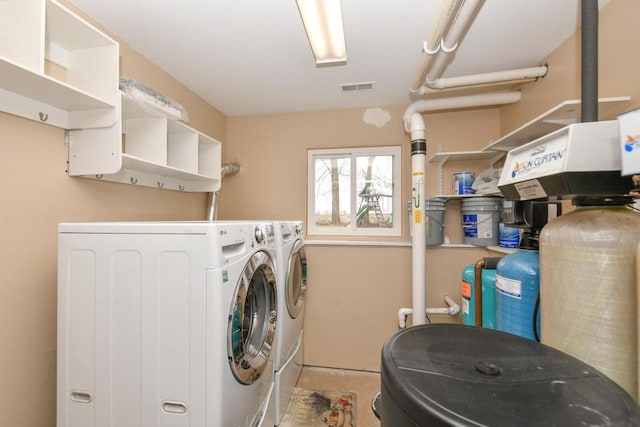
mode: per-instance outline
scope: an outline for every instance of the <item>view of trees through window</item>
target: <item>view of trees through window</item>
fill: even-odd
[[[318,227],[371,228],[393,228],[394,164],[394,156],[390,154],[376,154],[346,153],[338,155],[318,155],[313,157],[313,164],[315,172],[314,209],[313,223]]]

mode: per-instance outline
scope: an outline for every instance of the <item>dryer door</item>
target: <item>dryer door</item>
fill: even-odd
[[[228,331],[228,350],[230,363],[233,374],[240,383],[251,384],[257,380],[266,368],[275,333],[276,321],[276,282],[273,261],[266,252],[260,251],[255,253],[247,263],[237,285],[229,318]]]
[[[302,310],[304,303],[304,299],[306,291],[307,269],[307,264],[303,241],[298,239],[293,246],[289,257],[286,281],[287,288],[286,303],[289,314],[292,318],[296,318]]]

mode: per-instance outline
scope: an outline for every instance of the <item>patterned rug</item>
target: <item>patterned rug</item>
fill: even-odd
[[[356,427],[356,397],[355,393],[349,392],[325,391],[303,390],[305,389],[295,388],[293,396],[288,405],[284,416],[278,427]]]

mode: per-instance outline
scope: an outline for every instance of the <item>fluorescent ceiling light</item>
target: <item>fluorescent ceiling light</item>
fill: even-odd
[[[347,61],[340,0],[296,0],[315,59],[318,66],[327,65],[344,65]]]

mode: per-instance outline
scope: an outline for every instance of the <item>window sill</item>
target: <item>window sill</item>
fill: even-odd
[[[308,240],[305,239],[304,244],[310,246],[369,246],[392,247],[411,247],[411,242],[403,241],[385,241],[363,240],[314,240],[310,239]]]
[[[411,247],[412,243],[409,241],[385,241],[363,240],[319,240],[309,239],[304,241],[305,245],[312,246],[357,246],[380,247]],[[427,246],[427,250],[432,249],[449,249],[453,248],[464,249],[485,249],[508,254],[516,251],[518,249],[512,249],[495,246],[488,247],[471,245],[462,243],[449,243],[436,246]]]

